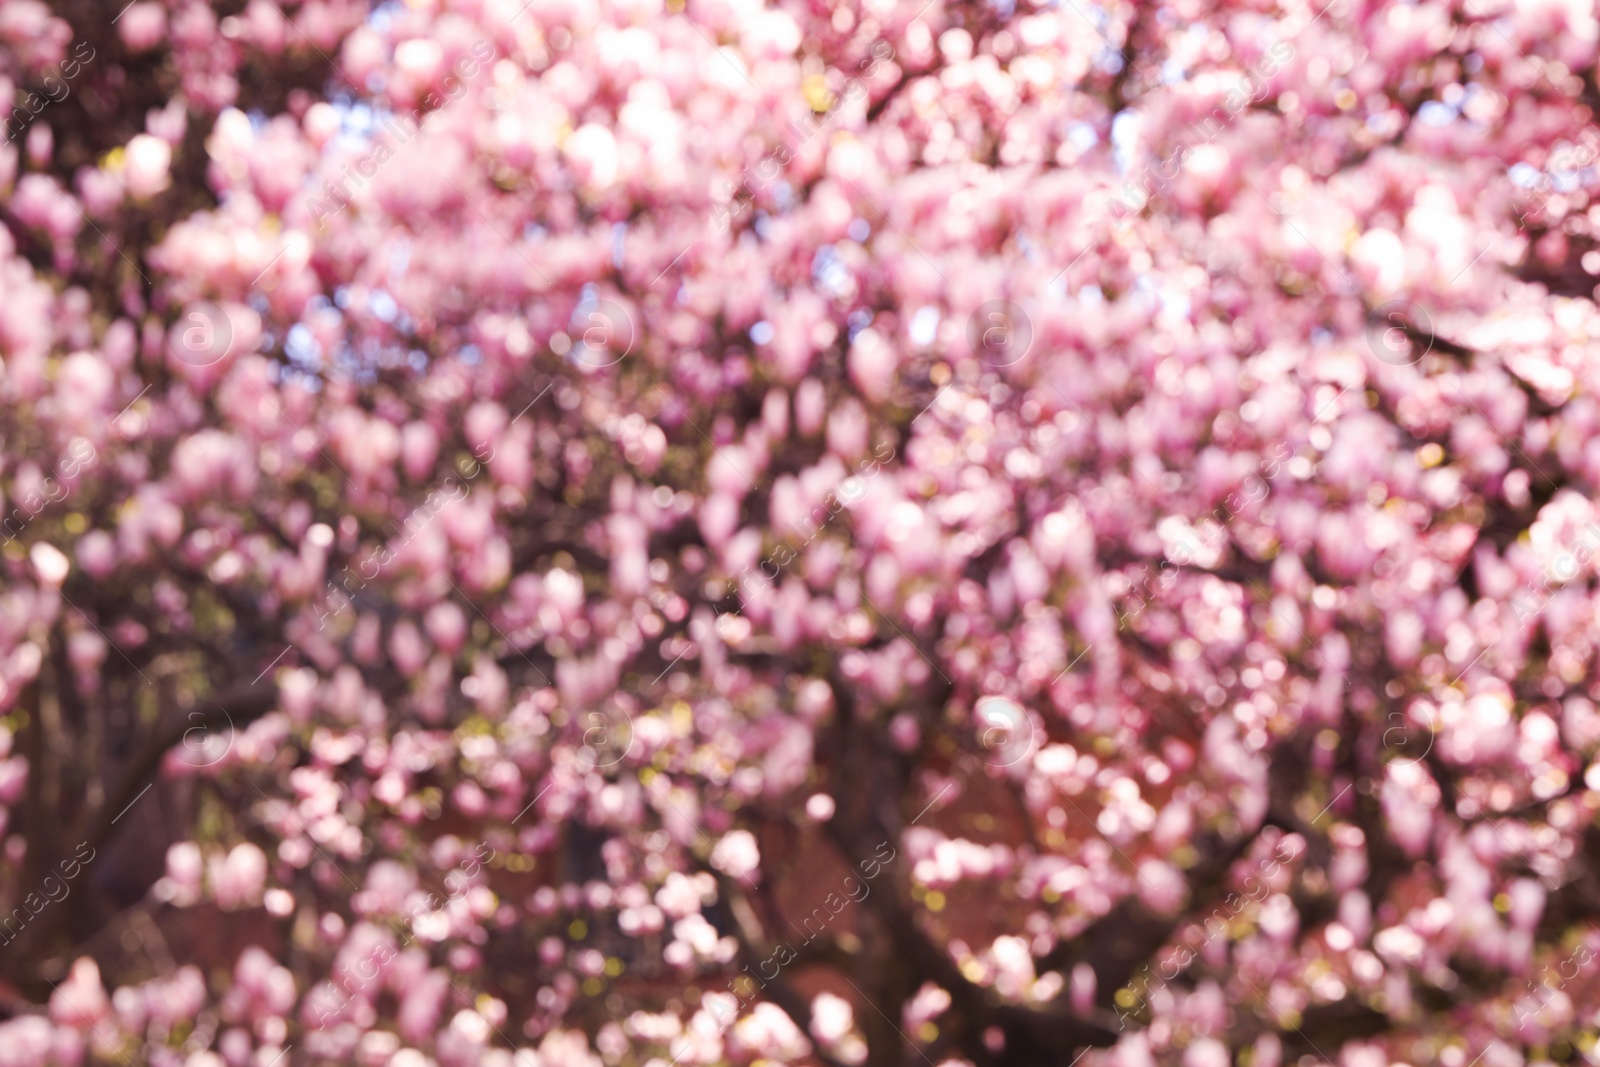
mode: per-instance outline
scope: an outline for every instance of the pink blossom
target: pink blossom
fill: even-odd
[[[129,7],[118,19],[118,32],[124,44],[133,52],[140,52],[152,49],[162,40],[166,30],[166,13],[163,7],[152,0],[145,0]]]
[[[259,902],[267,874],[267,858],[259,847],[247,842],[234,847],[225,857],[213,857],[208,867],[209,878],[213,895],[219,906],[229,910],[252,906]]]
[[[101,981],[100,969],[92,958],[82,957],[74,962],[66,979],[55,989],[50,1001],[50,1018],[61,1025],[83,1028],[93,1027],[110,1012],[110,1002]]]
[[[713,862],[719,869],[734,877],[745,878],[759,866],[760,854],[754,836],[743,830],[736,830],[724,837],[713,852]]]
[[[132,3],[106,35],[63,4],[0,4],[0,87],[16,109],[0,152],[0,827],[2,932],[21,982],[0,1031],[0,1067],[143,1057],[159,1067],[264,1067],[293,1058],[381,1067],[797,1062],[878,1063],[910,1040],[934,1062],[1227,1067],[1240,1034],[1261,1067],[1316,1057],[1360,1067],[1462,1044],[1487,1067],[1517,1067],[1514,1046],[1582,1048],[1585,836],[1600,805],[1600,724],[1590,662],[1600,553],[1596,167],[1586,85],[1600,53],[1600,23],[1579,5],[1539,2],[1463,17],[1441,3],[1332,8],[1304,19],[1237,2],[1182,12],[1041,5],[665,3]],[[1337,1021],[1377,1010],[1391,1025],[1341,1037]]]
[[[129,191],[135,198],[146,199],[152,197],[166,189],[170,181],[169,172],[172,155],[172,147],[158,138],[145,134],[141,134],[134,137],[126,146],[126,165],[125,180]]]
[[[853,1029],[853,1012],[849,1002],[830,993],[822,993],[815,998],[812,1005],[811,1031],[825,1044],[836,1043]]]

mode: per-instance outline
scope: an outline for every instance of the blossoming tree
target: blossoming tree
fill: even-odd
[[[81,0],[9,0],[0,10],[0,361],[0,848],[0,1065],[607,1067],[772,1063],[1275,1067],[1296,1062],[1506,1067],[1593,1058],[1600,996],[1600,771],[1593,646],[1597,403],[1596,18],[1575,3],[1038,3],[1033,0],[406,0],[138,0],[117,13]]]

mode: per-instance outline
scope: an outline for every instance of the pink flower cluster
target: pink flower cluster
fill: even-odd
[[[0,4],[0,95],[31,116],[0,162],[0,1067],[298,1067],[606,1067],[774,1063],[1226,1067],[1543,1064],[1592,1048],[1600,975],[1578,963],[1600,919],[1590,874],[1600,797],[1597,521],[1600,231],[1591,110],[1600,21],[1579,6],[1071,4],[776,0],[139,1],[91,26],[68,5]]]

